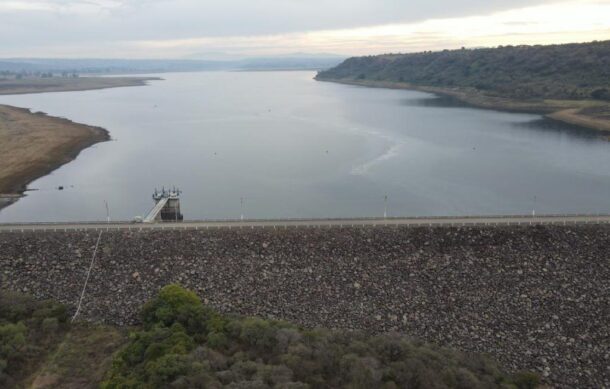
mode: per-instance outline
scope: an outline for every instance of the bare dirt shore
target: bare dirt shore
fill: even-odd
[[[523,112],[543,114],[552,119],[600,132],[605,136],[610,136],[610,103],[601,101],[587,100],[520,100],[486,95],[474,89],[429,87],[397,82],[363,80],[329,79],[319,79],[319,81],[326,81],[359,86],[383,88],[416,90],[451,97],[468,104],[480,108],[516,112]]]
[[[0,95],[41,93],[52,92],[92,90],[134,86],[144,86],[150,81],[162,79],[155,77],[87,77],[69,78],[56,77],[52,78],[26,78],[18,80],[16,79],[0,79]]]
[[[96,143],[106,141],[110,139],[108,132],[101,128],[75,123],[66,119],[49,116],[43,113],[33,113],[29,110],[0,104],[0,208],[7,205],[16,200],[30,182],[51,172],[66,163],[72,160],[84,149]]]

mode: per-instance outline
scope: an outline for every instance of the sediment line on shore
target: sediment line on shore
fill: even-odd
[[[495,96],[485,95],[473,89],[468,90],[423,86],[397,82],[343,79],[315,78],[319,81],[366,87],[412,90],[430,93],[454,98],[461,102],[478,108],[520,113],[534,113],[543,115],[548,118],[586,129],[599,132],[605,136],[610,136],[610,120],[589,115],[583,112],[583,101],[541,100],[523,101]],[[598,102],[586,107],[589,108],[602,107],[610,113],[609,103]]]

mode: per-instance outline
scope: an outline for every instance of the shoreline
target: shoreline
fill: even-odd
[[[41,112],[32,113],[30,109],[4,105],[0,105],[0,164],[3,168],[0,172],[0,210],[16,201],[23,196],[29,184],[37,179],[47,175],[64,165],[76,159],[82,151],[98,143],[105,142],[111,139],[108,131],[104,128],[77,123],[68,119],[51,116]]]
[[[27,78],[19,80],[0,80],[0,95],[15,95],[44,93],[97,90],[124,87],[147,86],[149,81],[160,81],[164,79],[157,77],[80,77],[78,78]]]
[[[31,109],[0,104],[0,180],[0,211],[23,197],[28,185],[34,181],[51,173],[62,166],[76,159],[82,151],[98,143],[105,142],[111,139],[108,131],[103,128],[75,122],[65,118],[50,116],[43,112],[32,112]],[[78,91],[98,90],[123,87],[146,86],[149,81],[164,80],[158,77],[128,77],[33,78],[28,78],[17,80],[0,79],[0,95],[14,95]]]
[[[536,100],[528,101],[485,95],[473,89],[454,89],[416,85],[398,82],[342,79],[320,78],[316,76],[315,81],[330,82],[349,85],[376,88],[410,90],[425,92],[456,99],[461,102],[476,108],[496,110],[507,112],[540,114],[547,118],[591,130],[610,140],[610,103],[587,100]],[[582,112],[587,109],[601,109],[603,114],[609,118],[599,118]]]

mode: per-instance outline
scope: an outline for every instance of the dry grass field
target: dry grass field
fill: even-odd
[[[75,123],[70,120],[48,116],[42,113],[33,113],[26,109],[0,105],[0,194],[7,195],[12,195],[21,193],[29,182],[47,174],[64,164],[72,160],[84,149],[96,143],[109,140],[108,132],[101,128]]]

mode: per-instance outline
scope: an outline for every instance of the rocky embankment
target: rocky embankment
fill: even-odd
[[[197,291],[208,303],[221,311],[286,319],[307,326],[326,326],[380,332],[397,330],[425,340],[469,351],[489,353],[510,369],[531,369],[539,372],[555,387],[610,387],[610,226],[548,226],[544,227],[481,228],[343,228],[321,229],[104,232],[97,259],[90,278],[81,313],[82,318],[121,325],[136,323],[138,308],[164,285],[175,282]],[[95,232],[30,233],[0,233],[0,279],[2,288],[29,292],[41,298],[55,298],[74,307],[78,300],[97,237]]]

